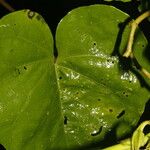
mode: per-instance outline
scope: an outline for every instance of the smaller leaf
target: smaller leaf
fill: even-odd
[[[144,131],[144,128],[148,125],[150,125],[150,121],[146,121],[142,123],[133,134],[132,139],[132,150],[136,150],[141,148],[140,147],[144,146],[146,144],[148,144],[147,143],[150,139],[150,134],[145,135],[143,131]],[[149,146],[150,144],[150,143],[148,143]]]
[[[149,133],[145,135],[144,132],[144,128],[148,125],[150,125],[150,120],[148,121],[146,121],[141,124],[134,132],[132,136],[132,138],[129,138],[122,141],[118,144],[102,149],[105,150],[121,150],[119,149],[124,150],[138,150],[142,147],[146,145],[146,150],[148,150],[150,147],[150,131]]]

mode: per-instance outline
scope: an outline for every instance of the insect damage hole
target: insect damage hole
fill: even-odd
[[[24,70],[27,70],[27,68],[28,67],[24,66]]]
[[[96,46],[96,42],[94,42],[93,45]]]
[[[123,92],[123,95],[127,97],[128,97],[128,94],[125,92]]]
[[[96,100],[101,101],[101,99],[99,98]]]
[[[125,116],[125,110],[123,110],[117,115],[117,119],[121,118],[124,114]]]
[[[76,92],[77,96],[79,93],[80,92]]]
[[[22,74],[21,73],[19,68],[16,68],[15,70],[18,75]]]
[[[107,62],[110,62],[109,58],[108,60],[107,58]]]
[[[64,125],[67,125],[68,121],[68,120],[67,116],[64,116]]]
[[[113,111],[113,109],[110,108],[109,111],[111,114]]]
[[[107,61],[106,59],[107,63],[114,64],[115,63],[114,60],[107,59]]]
[[[63,78],[60,76],[59,79],[60,80]]]

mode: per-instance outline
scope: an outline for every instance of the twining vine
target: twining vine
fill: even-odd
[[[129,57],[133,59],[133,58],[136,59],[134,55],[132,47],[133,45],[134,40],[135,32],[139,24],[145,19],[149,17],[150,17],[150,11],[147,11],[141,15],[137,18],[131,23],[131,30],[128,41],[127,48],[124,54],[122,55],[127,58]],[[149,71],[141,66],[140,65],[140,70],[142,74],[143,74],[148,78],[150,79],[150,75]]]

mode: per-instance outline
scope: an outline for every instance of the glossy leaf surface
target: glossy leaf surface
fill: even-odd
[[[1,19],[0,24],[0,84],[0,143],[8,150],[40,150],[51,149],[55,148],[60,145],[60,141],[57,134],[61,134],[63,137],[63,122],[61,114],[61,110],[59,101],[59,97],[56,80],[53,59],[53,39],[50,31],[48,27],[45,23],[43,19],[39,14],[27,10],[23,11],[15,12]]]
[[[136,76],[136,71],[130,66],[130,62],[122,58],[121,54],[125,49],[127,43],[130,27],[126,25],[126,29],[122,30],[125,25],[122,23],[127,22],[128,16],[115,8],[102,5],[94,5],[92,6],[78,8],[70,12],[67,16],[62,19],[58,27],[56,37],[56,42],[59,56],[56,65],[58,75],[62,106],[63,112],[68,121],[65,126],[65,130],[71,142],[75,142],[81,144],[97,141],[105,137],[106,133],[111,135],[116,130],[115,136],[119,138],[129,133],[136,124],[143,111],[145,102],[149,99],[149,92],[142,87]],[[133,48],[142,50],[148,44],[139,30],[139,35]],[[111,140],[113,141],[113,136]]]
[[[38,14],[28,10],[15,12],[6,16],[0,20],[0,86],[0,142],[7,150],[36,150],[65,149],[80,146],[86,146],[93,143],[102,141],[106,136],[110,136],[113,131],[117,139],[131,132],[133,128],[137,123],[144,109],[145,104],[149,97],[149,92],[145,87],[141,85],[135,73],[130,70],[120,56],[119,51],[124,49],[126,44],[129,31],[129,27],[124,31],[120,47],[119,45],[118,34],[120,31],[119,25],[127,19],[127,15],[113,7],[102,5],[94,5],[85,7],[78,8],[72,11],[59,23],[56,35],[56,44],[58,52],[58,57],[56,63],[54,63],[53,48],[53,39],[49,29],[42,17]],[[147,45],[146,41],[140,33],[142,38],[136,39],[135,48],[142,44]]]

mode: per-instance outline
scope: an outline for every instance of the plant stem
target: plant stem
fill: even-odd
[[[147,77],[150,79],[150,74],[146,69],[142,68],[141,67],[141,72]]]
[[[129,37],[128,44],[127,45],[127,49],[123,55],[125,57],[129,57],[132,52],[132,47],[134,39],[135,32],[137,28],[138,25],[145,19],[150,16],[150,11],[147,11],[141,15],[135,20],[131,23],[131,31]]]
[[[0,4],[4,6],[5,8],[11,12],[15,11],[15,9],[8,3],[4,0],[0,0]]]
[[[150,11],[147,11],[141,15],[131,23],[131,30],[128,41],[127,48],[127,49],[123,55],[123,56],[128,58],[129,57],[133,58],[134,57],[132,48],[134,40],[135,31],[136,31],[138,25],[145,19],[149,17],[150,17]],[[141,74],[143,74],[150,79],[150,73],[145,69],[141,67],[140,71],[143,73]]]

